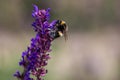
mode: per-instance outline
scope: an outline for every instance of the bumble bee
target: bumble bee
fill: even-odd
[[[52,28],[50,35],[51,33],[52,38],[54,39],[64,36],[64,37],[66,41],[68,37],[67,36],[68,27],[67,26],[65,22],[65,21],[60,20],[56,20],[54,21],[53,30]]]

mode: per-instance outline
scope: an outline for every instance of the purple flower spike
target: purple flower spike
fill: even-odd
[[[24,69],[22,73],[21,73],[18,71],[13,75],[18,78],[20,80],[43,80],[42,77],[45,76],[48,71],[45,68],[45,67],[48,63],[48,61],[50,58],[50,56],[48,52],[52,51],[51,50],[50,47],[51,45],[51,41],[52,43],[53,39],[50,35],[50,31],[52,28],[49,22],[48,21],[50,17],[49,10],[50,12],[50,8],[49,8],[45,10],[46,9],[39,10],[38,7],[39,6],[33,5],[34,7],[34,11],[33,9],[32,15],[35,20],[32,24],[33,28],[36,33],[36,37],[31,39],[31,43],[29,47],[28,46],[27,50],[22,53],[22,58],[20,62],[19,61],[19,65],[23,67]],[[31,75],[36,77],[35,79],[30,77]]]

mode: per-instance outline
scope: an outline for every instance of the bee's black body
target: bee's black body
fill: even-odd
[[[66,35],[67,27],[67,26],[65,22],[60,20],[56,20],[56,22],[54,24],[54,28],[51,32],[51,36],[55,39],[64,35],[65,39],[67,38],[67,33]]]

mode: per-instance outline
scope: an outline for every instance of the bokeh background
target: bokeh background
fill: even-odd
[[[45,78],[45,80],[120,80],[120,0],[0,0],[0,80],[18,80],[12,76],[16,71],[17,70],[22,70],[22,68],[17,64],[20,60],[22,52],[27,49],[27,47],[30,43],[30,39],[35,36],[35,34],[31,26],[31,24],[33,21],[31,14],[33,8],[32,4],[38,4],[41,9],[50,7],[51,9],[51,17],[50,22],[55,19],[58,19],[66,21],[66,22],[69,27],[68,35],[69,39],[66,41],[62,38],[57,39],[53,42],[51,55],[52,57],[47,67],[48,71],[49,71]]]

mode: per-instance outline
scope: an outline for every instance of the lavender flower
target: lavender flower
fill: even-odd
[[[22,73],[21,73],[18,71],[13,75],[18,78],[20,80],[43,80],[42,77],[45,76],[48,71],[45,68],[45,67],[48,63],[48,61],[50,58],[50,56],[48,52],[49,52],[52,50],[50,49],[51,43],[54,39],[51,37],[50,32],[51,31],[53,27],[52,25],[54,25],[54,20],[51,24],[48,22],[50,15],[49,13],[50,9],[49,7],[46,11],[45,9],[39,10],[38,7],[39,6],[33,5],[34,7],[34,11],[33,9],[32,15],[35,20],[32,25],[34,30],[36,33],[36,37],[31,39],[31,43],[29,47],[28,46],[27,50],[22,53],[22,58],[20,62],[19,61],[19,65],[23,67],[24,69]],[[31,76],[35,76],[35,79],[31,77]]]

